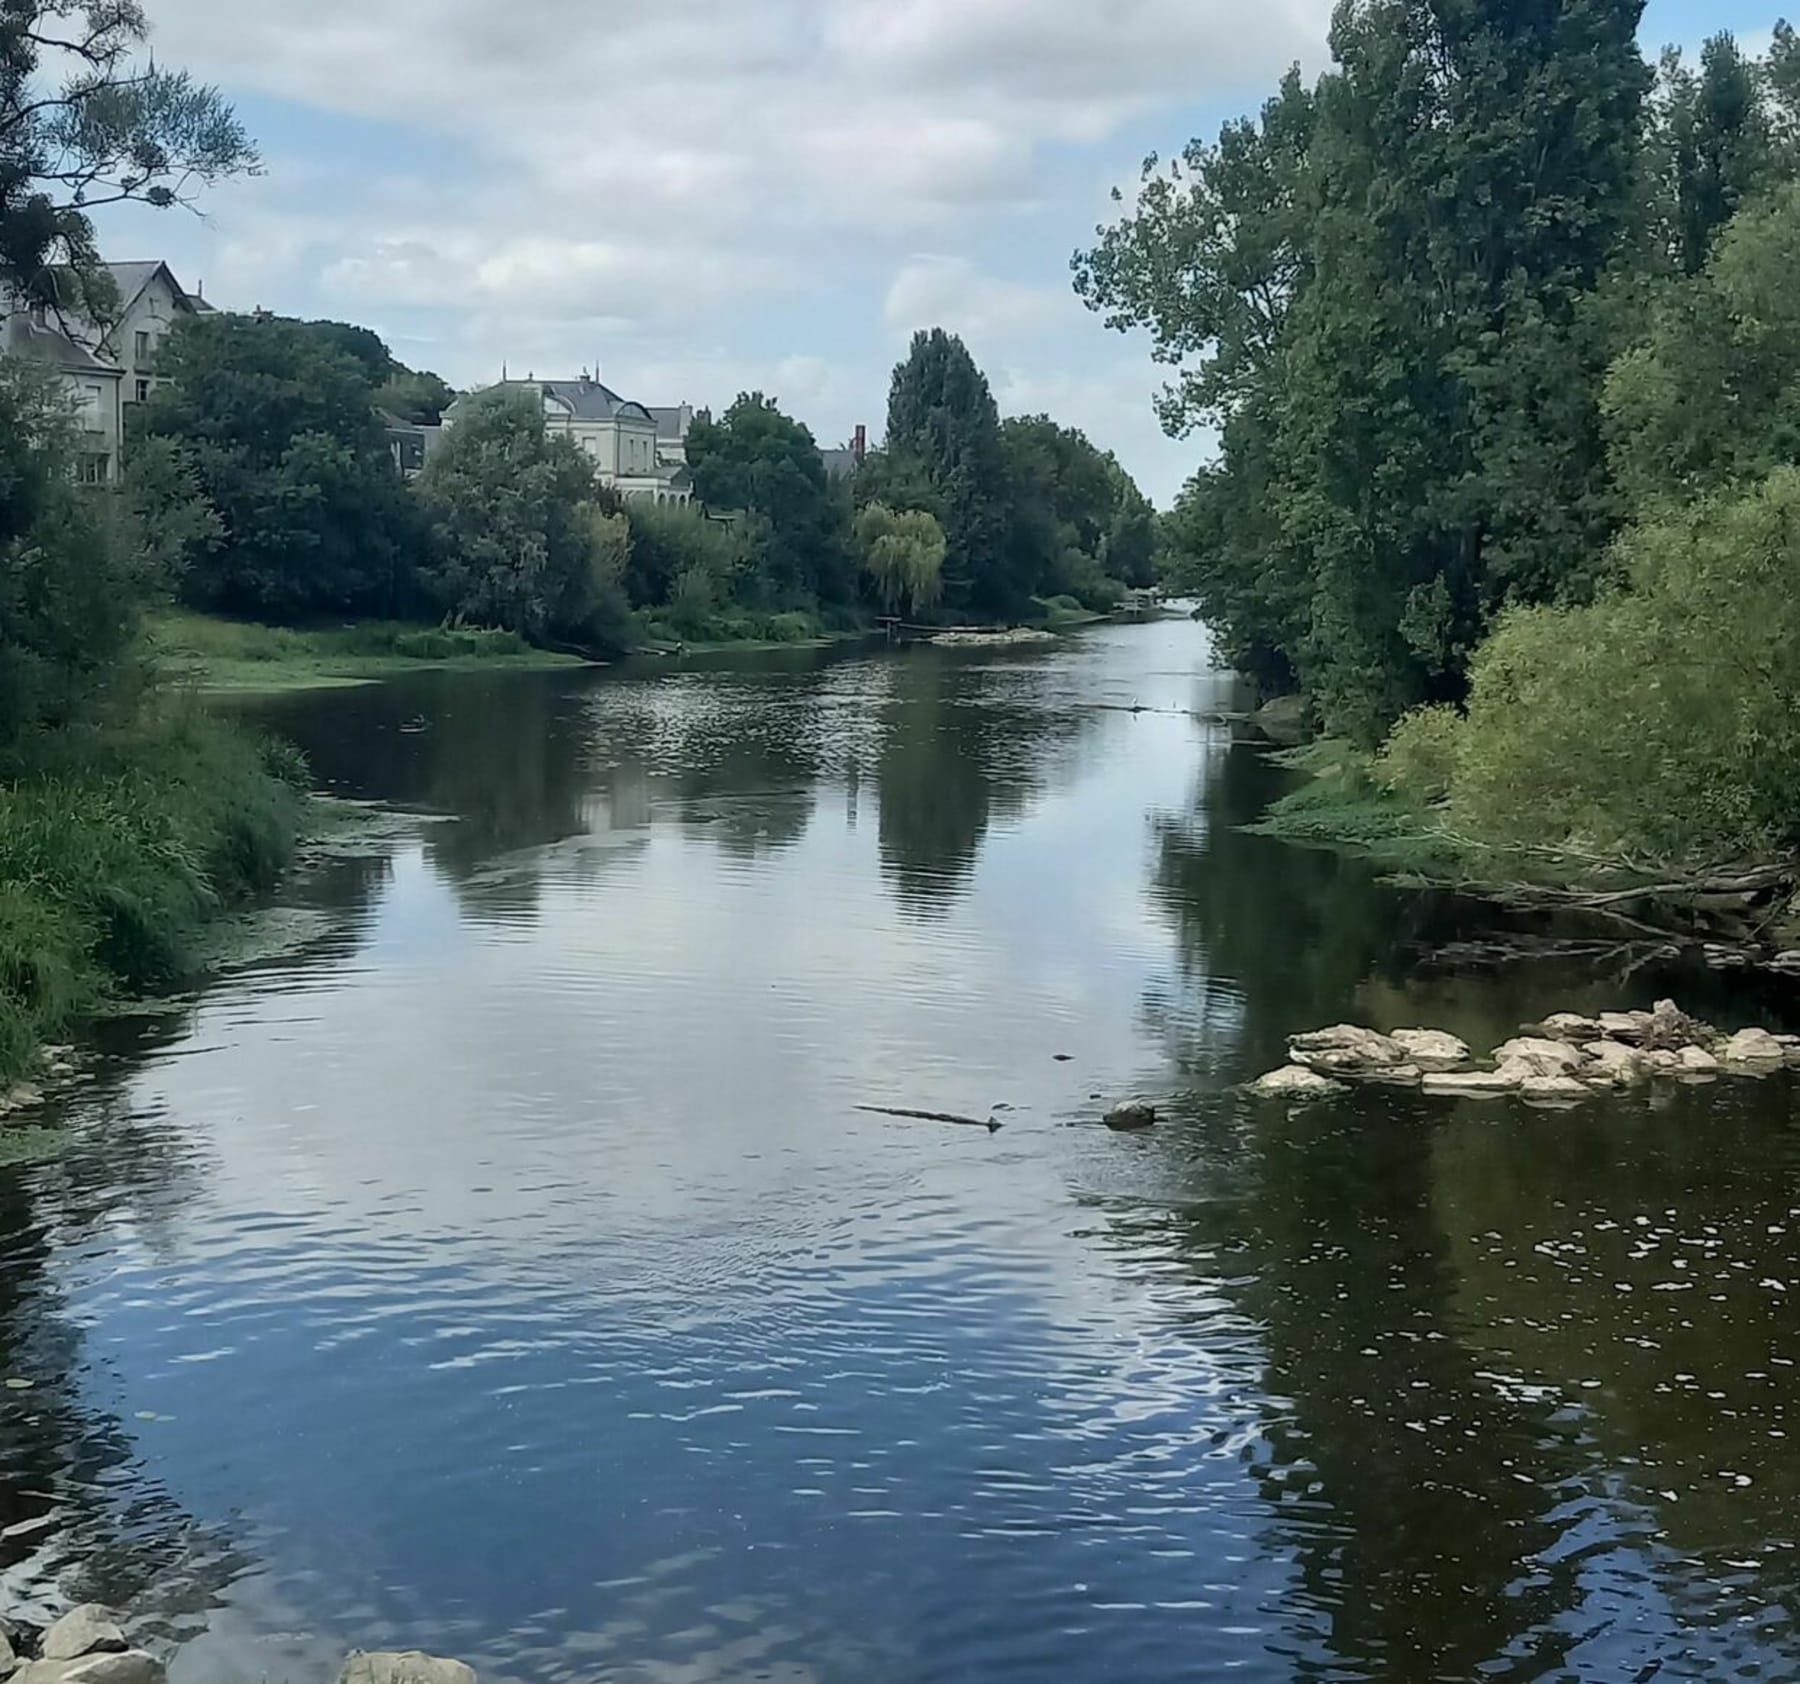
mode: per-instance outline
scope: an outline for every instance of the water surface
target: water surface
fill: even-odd
[[[1375,1093],[1304,1112],[1248,1105],[1231,1087],[1277,1061],[1287,1032],[1339,1019],[1443,1024],[1488,1043],[1552,1007],[1647,1002],[1668,976],[1444,971],[1433,953],[1484,928],[1479,908],[1380,886],[1362,865],[1242,835],[1282,775],[1214,716],[1235,697],[1193,624],[1098,630],[1049,652],[799,655],[651,673],[458,675],[287,699],[267,709],[334,789],[428,815],[416,828],[310,873],[293,898],[322,916],[304,950],[226,978],[181,1013],[113,1032],[62,1162],[0,1175],[0,1367],[35,1387],[0,1397],[0,1558],[13,1599],[116,1598],[178,1654],[177,1684],[327,1677],[349,1645],[451,1651],[493,1679],[882,1684],[886,1681],[1800,1678],[1796,1325],[1800,1144],[1789,1080],[1648,1093],[1565,1115]],[[1109,1101],[1142,1091],[1167,1107],[1153,1134],[1118,1137],[1098,1123]],[[1001,1117],[999,1134],[867,1115],[869,1102]],[[1688,1000],[1732,1024],[1776,1009],[1681,978]]]

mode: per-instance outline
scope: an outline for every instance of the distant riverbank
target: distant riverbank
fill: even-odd
[[[151,618],[147,633],[153,659],[160,674],[213,691],[272,692],[353,685],[423,670],[534,670],[587,664],[580,655],[536,648],[510,632],[391,621],[368,621],[332,627],[288,628],[172,610]]]

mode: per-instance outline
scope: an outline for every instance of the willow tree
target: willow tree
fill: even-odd
[[[885,610],[892,615],[903,610],[918,615],[936,606],[942,595],[946,537],[936,518],[926,511],[896,511],[877,501],[866,506],[855,519],[854,538],[859,557]]]

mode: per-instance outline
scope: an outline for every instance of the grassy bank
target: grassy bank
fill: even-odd
[[[151,619],[147,637],[157,669],[166,677],[189,680],[204,689],[263,692],[359,684],[426,669],[527,669],[581,666],[581,657],[534,648],[510,632],[379,621],[306,629],[278,627],[172,610]]]
[[[0,1085],[28,1069],[40,1045],[114,997],[179,984],[195,973],[203,930],[222,911],[272,887],[295,845],[303,810],[304,767],[291,750],[258,740],[189,709],[178,709],[121,734],[67,731],[43,746],[25,774],[0,788]]]

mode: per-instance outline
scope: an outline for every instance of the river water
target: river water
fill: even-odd
[[[662,672],[449,676],[291,698],[266,708],[333,789],[424,815],[295,885],[312,939],[222,980],[176,1014],[110,1029],[94,1077],[68,1106],[76,1146],[55,1164],[0,1172],[0,1370],[33,1386],[0,1393],[0,1591],[28,1607],[91,1594],[132,1607],[142,1636],[179,1645],[177,1684],[326,1679],[347,1646],[421,1646],[466,1657],[489,1679],[860,1684],[1026,1681],[1799,1678],[1800,1142],[1790,1078],[1640,1094],[1561,1115],[1380,1092],[1289,1114],[1230,1091],[1278,1059],[1287,1032],[1341,1019],[1448,1026],[1488,1044],[1552,1007],[1648,1002],[1667,976],[1445,968],[1441,947],[1485,928],[1470,906],[1379,885],[1364,866],[1241,834],[1283,775],[1212,715],[1235,698],[1192,623],[1096,630],[1047,652],[798,653]],[[1141,1092],[1166,1108],[1156,1131],[1123,1137],[1099,1125],[1108,1102]],[[1000,1133],[870,1115],[865,1103],[997,1116]],[[1687,1000],[1733,1025],[1775,1010],[1681,978]]]

